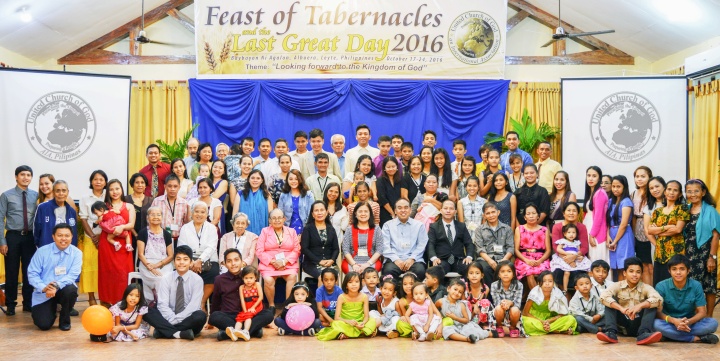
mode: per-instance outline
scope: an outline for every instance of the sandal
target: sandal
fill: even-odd
[[[340,333],[337,339],[340,340],[344,340],[349,338],[344,334],[344,333]]]
[[[498,327],[496,330],[498,339],[499,338],[503,338],[505,336],[503,327]]]
[[[515,328],[510,330],[510,338],[518,338],[520,334],[518,329]]]

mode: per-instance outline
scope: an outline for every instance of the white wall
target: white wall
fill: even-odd
[[[12,67],[17,68],[33,68],[41,66],[36,62],[32,60],[21,55],[6,49],[0,46],[0,61]]]

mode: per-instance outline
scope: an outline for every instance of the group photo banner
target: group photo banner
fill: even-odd
[[[504,75],[506,40],[507,0],[460,1],[444,1],[410,0],[400,1],[378,0],[247,0],[243,1],[195,0],[195,22],[197,69],[198,78],[318,78],[322,77],[363,78],[473,78],[502,79]]]

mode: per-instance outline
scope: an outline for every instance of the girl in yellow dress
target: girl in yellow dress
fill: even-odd
[[[361,336],[374,337],[377,331],[375,319],[369,318],[369,303],[367,295],[360,292],[361,288],[361,282],[360,275],[355,272],[349,272],[344,279],[342,285],[343,294],[339,296],[336,307],[335,318],[330,327],[326,327],[317,333],[317,338],[322,341],[338,339],[356,338]]]

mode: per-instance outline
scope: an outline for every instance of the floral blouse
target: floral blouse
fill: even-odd
[[[655,259],[660,263],[667,263],[672,256],[678,254],[685,254],[685,241],[682,232],[672,236],[664,236],[656,238],[656,246]],[[659,207],[653,211],[651,219],[651,224],[659,227],[671,225],[676,225],[678,221],[688,221],[690,216],[685,206],[677,204],[669,214],[664,213],[664,207]]]

